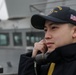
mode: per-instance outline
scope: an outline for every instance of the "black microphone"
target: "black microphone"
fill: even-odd
[[[46,52],[46,53],[37,54],[35,58],[35,61],[39,63],[45,61],[49,55],[51,53]]]

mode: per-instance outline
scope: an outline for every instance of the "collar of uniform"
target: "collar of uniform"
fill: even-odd
[[[71,61],[76,59],[76,43],[72,43],[74,44],[70,44],[56,49],[56,51],[62,59],[63,61],[63,59],[67,61]]]

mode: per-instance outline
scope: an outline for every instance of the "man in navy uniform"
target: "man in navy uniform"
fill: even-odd
[[[71,7],[61,6],[57,6],[59,7],[55,7],[52,12],[48,15],[42,15],[36,14],[32,16],[31,21],[32,26],[37,29],[44,30],[45,34],[44,39],[43,39],[40,41],[35,43],[34,46],[33,52],[21,55],[20,59],[18,75],[76,75],[76,11],[70,8]],[[41,57],[39,57],[37,59],[38,52],[41,52]],[[40,58],[40,60],[38,59]],[[42,58],[42,62],[41,60]]]

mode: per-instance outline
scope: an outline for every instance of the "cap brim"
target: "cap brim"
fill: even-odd
[[[46,16],[37,14],[35,15],[33,15],[31,19],[31,23],[34,28],[39,29],[44,29],[45,20],[49,20],[53,22],[57,22],[58,24],[58,22],[62,23],[66,23],[67,22],[60,19],[54,17],[52,16],[48,16],[50,15]]]

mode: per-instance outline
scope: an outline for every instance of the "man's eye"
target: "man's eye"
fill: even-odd
[[[50,28],[52,29],[56,29],[58,27],[54,26],[52,27]]]
[[[45,33],[47,30],[48,29],[44,29]]]

